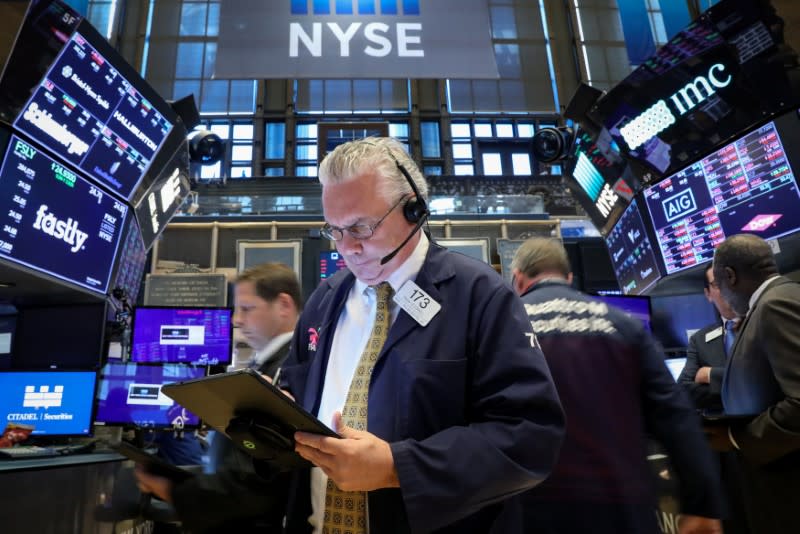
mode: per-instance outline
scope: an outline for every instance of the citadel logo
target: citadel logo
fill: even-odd
[[[66,221],[60,220],[52,213],[48,213],[48,205],[41,205],[37,212],[33,228],[53,237],[61,240],[71,246],[70,251],[74,253],[78,252],[82,247],[88,237],[87,233],[83,232],[78,229],[78,221],[68,218]]]

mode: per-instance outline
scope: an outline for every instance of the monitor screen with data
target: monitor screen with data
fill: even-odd
[[[661,274],[656,255],[647,233],[637,202],[634,200],[621,216],[617,223],[605,238],[614,271],[620,287],[625,294],[640,294],[649,288],[661,278]]]
[[[97,399],[96,423],[103,425],[137,426],[150,428],[195,427],[199,425],[199,417],[174,402],[160,390],[163,385],[175,382],[199,378],[205,376],[205,368],[173,364],[152,365],[109,362],[103,367],[98,388]]]
[[[0,256],[40,272],[100,293],[106,293],[114,262],[129,211],[125,204],[50,157],[32,144],[12,134],[0,172]]]
[[[232,352],[232,308],[206,308],[138,306],[134,309],[132,330],[131,353],[131,360],[135,362],[170,363],[183,363],[197,365],[221,365],[230,363]]]
[[[650,298],[646,296],[618,295],[597,295],[595,298],[620,309],[630,316],[640,321],[648,331],[652,331],[651,322],[652,324]]]
[[[781,237],[800,229],[800,195],[795,175],[786,152],[791,149],[784,143],[774,122],[769,122],[644,191],[644,197],[652,221],[667,275],[712,260],[714,248],[728,236],[740,233],[752,233],[766,239]]]

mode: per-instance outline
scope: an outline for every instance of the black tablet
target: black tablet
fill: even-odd
[[[229,437],[239,448],[255,458],[272,461],[284,467],[291,468],[311,465],[294,452],[294,433],[298,431],[308,432],[338,438],[338,435],[260,374],[252,369],[242,369],[237,371],[169,384],[162,387],[163,393],[199,416],[206,424]]]
[[[171,464],[153,455],[126,442],[123,441],[118,444],[113,444],[109,446],[117,452],[143,466],[145,470],[152,475],[164,477],[174,482],[181,482],[193,477],[194,473]]]

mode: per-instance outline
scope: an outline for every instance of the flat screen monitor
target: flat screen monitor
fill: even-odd
[[[708,301],[702,292],[678,295],[654,295],[650,297],[651,302],[653,334],[665,349],[682,349],[688,346],[690,336],[698,330],[719,321],[715,308]]]
[[[774,122],[769,122],[644,191],[644,196],[653,224],[667,275],[712,260],[714,248],[728,236],[740,233],[752,233],[766,239],[781,237],[800,229],[800,193],[784,144]]]
[[[237,240],[237,272],[241,273],[245,269],[264,263],[272,262],[283,263],[293,269],[299,280],[302,280],[300,261],[302,250],[302,240],[294,240],[259,241]]]
[[[177,404],[160,390],[163,385],[175,382],[199,378],[205,376],[205,368],[173,364],[151,365],[109,362],[103,367],[98,388],[95,422],[101,425],[132,426],[152,428],[195,427],[199,426],[199,417]]]
[[[348,268],[342,256],[336,251],[321,251],[319,254],[319,281],[330,277],[340,270]]]
[[[93,409],[97,377],[97,371],[2,371],[0,375],[0,421],[33,426],[31,435],[45,437],[87,436],[91,434]]]
[[[0,256],[40,272],[99,293],[107,292],[112,269],[129,210],[125,203],[106,193],[82,177],[51,158],[33,145],[12,134],[0,171],[0,210],[2,226],[0,232]]]
[[[232,351],[232,308],[219,307],[217,308],[167,307],[139,306],[134,309],[132,326],[131,361],[154,363],[183,363],[197,365],[225,365],[231,363]]]
[[[27,370],[56,368],[67,369],[97,369],[105,352],[105,332],[108,310],[105,302],[80,304],[20,307],[18,312],[12,359],[14,368]]]
[[[607,131],[626,156],[647,166],[659,176],[669,175],[768,118],[800,105],[796,68],[797,54],[785,43],[784,32],[786,22],[779,17],[770,2],[755,2],[751,0],[727,0],[718,3],[691,23],[600,99],[588,113],[592,121]]]
[[[501,270],[501,274],[504,280],[509,284],[511,284],[513,272],[512,274],[511,264],[518,248],[524,243],[524,240],[516,240],[501,238],[497,238],[497,250],[500,260]]]
[[[655,253],[648,236],[645,227],[637,202],[633,200],[605,239],[612,265],[621,290],[626,294],[641,294],[658,281],[662,276]]]
[[[646,296],[620,295],[597,295],[594,297],[609,305],[615,306],[630,316],[640,321],[648,332],[652,331],[650,298]]]
[[[441,239],[436,239],[436,243],[450,250],[455,251],[483,262],[490,264],[489,253],[489,238],[471,238],[467,239],[445,238]]]
[[[111,191],[129,200],[178,119],[169,107],[103,38],[85,21],[80,21],[70,32],[59,35],[64,42],[56,57],[51,62],[48,48],[42,47],[42,40],[34,41],[22,31],[16,47],[26,51],[29,61],[37,65],[46,65],[46,69],[32,86],[29,79],[17,80],[17,90],[26,95],[26,101],[13,120],[14,128],[25,133],[59,158],[78,169]],[[15,80],[9,79],[3,82],[12,85]],[[37,26],[37,20],[29,23]]]

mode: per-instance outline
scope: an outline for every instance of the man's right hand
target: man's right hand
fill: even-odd
[[[678,523],[678,530],[679,534],[721,534],[723,532],[720,520],[706,517],[690,515],[682,515]]]

